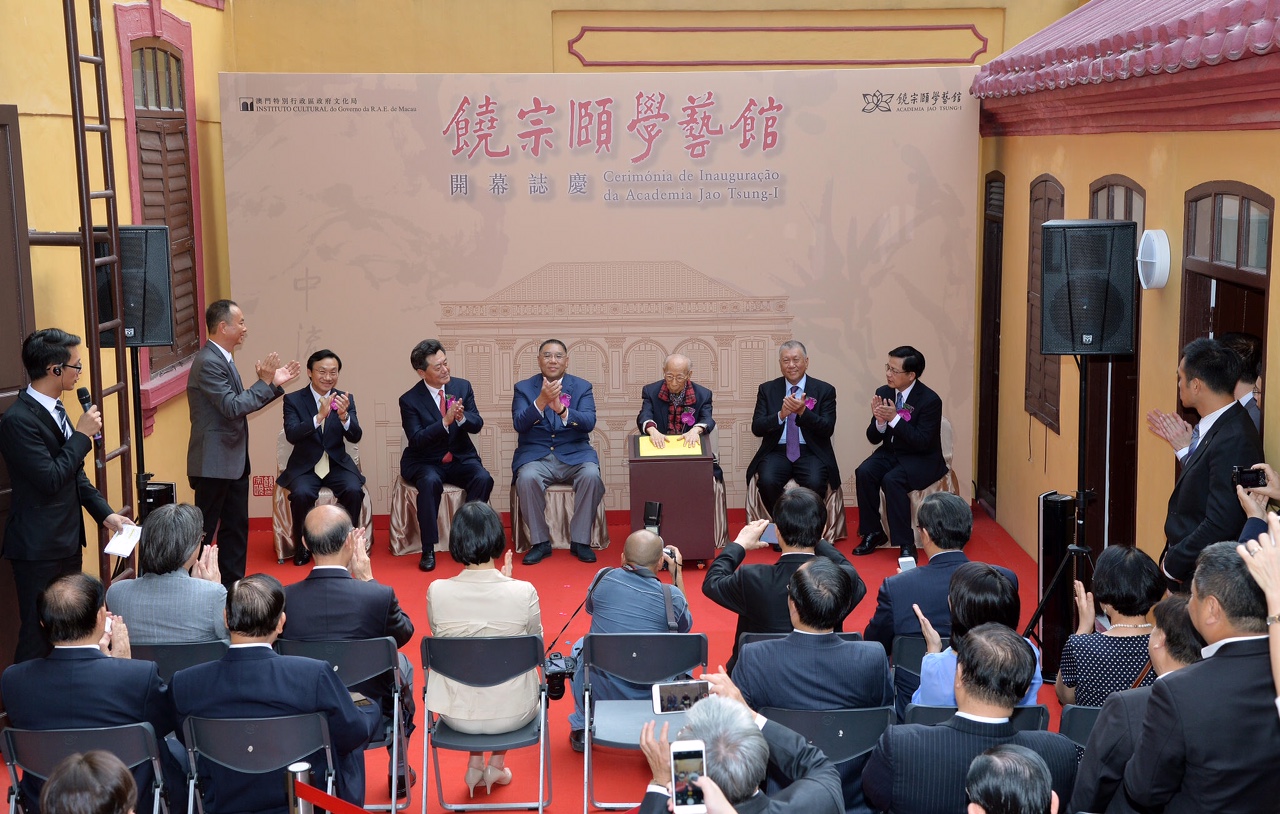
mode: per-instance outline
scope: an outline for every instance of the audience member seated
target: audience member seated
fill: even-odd
[[[814,557],[804,564],[789,579],[787,604],[794,630],[785,638],[749,643],[742,648],[732,676],[746,704],[755,710],[770,707],[787,709],[824,710],[876,707],[893,704],[894,697],[886,651],[878,642],[844,641],[834,633],[835,625],[849,604],[855,584],[847,571],[825,558]],[[839,764],[846,812],[866,811],[861,788],[861,773],[866,758],[857,758]]]
[[[965,785],[968,799],[967,814],[1056,814],[1061,801],[1052,789],[1052,776],[1043,758],[1026,747],[1010,743],[991,748],[974,759],[970,766]]]
[[[1137,814],[1120,790],[1126,763],[1133,755],[1152,691],[1150,685],[1111,694],[1103,704],[1085,749],[1069,810],[1113,814]],[[1189,597],[1175,593],[1153,607],[1154,627],[1149,638],[1149,650],[1154,672],[1161,678],[1180,668],[1200,661],[1204,643],[1192,623],[1188,610]]]
[[[1131,688],[1142,675],[1141,686],[1150,686],[1155,676],[1147,670],[1149,633],[1152,626],[1147,620],[1148,611],[1164,595],[1165,581],[1156,564],[1146,553],[1136,547],[1112,545],[1106,548],[1097,560],[1093,578],[1093,592],[1087,593],[1079,579],[1073,583],[1079,621],[1077,631],[1065,641],[1055,687],[1058,699],[1063,704],[1098,706],[1112,693]],[[1095,632],[1096,607],[1100,607],[1111,624],[1105,632]]]
[[[950,637],[951,633],[948,594],[952,574],[961,565],[970,561],[963,551],[970,538],[973,522],[972,510],[962,497],[946,492],[928,495],[922,502],[918,514],[921,541],[928,563],[886,578],[879,589],[877,608],[863,635],[867,641],[879,641],[890,652],[895,636],[922,636],[921,627],[913,606],[917,606],[940,636]],[[1016,592],[1018,584],[1016,575],[1008,568],[992,566],[1010,580]]]
[[[1031,648],[1014,630],[1002,624],[988,623],[969,630],[964,637],[956,668],[955,693],[959,712],[949,720],[937,725],[906,724],[888,727],[873,750],[863,773],[864,793],[873,810],[919,814],[952,814],[966,809],[966,778],[973,758],[993,746],[1009,743],[1024,745],[1044,758],[1052,776],[1052,786],[1059,799],[1070,799],[1077,771],[1077,748],[1069,739],[1055,732],[1015,730],[1009,719],[1015,706],[1026,693],[1038,668]]]
[[[959,566],[953,574],[949,590],[951,628],[950,645],[944,651],[941,647],[940,637],[925,618],[917,611],[928,650],[922,661],[920,686],[912,696],[912,703],[953,707],[957,702],[955,690],[957,656],[968,633],[979,625],[994,623],[1016,630],[1020,614],[1020,598],[1012,583],[996,567],[983,563],[971,562]],[[1018,706],[1036,705],[1038,692],[1042,684],[1040,653],[1028,639],[1035,659],[1035,668],[1026,691]]]
[[[328,663],[308,658],[278,655],[271,648],[286,623],[284,588],[276,578],[265,574],[251,574],[229,587],[225,620],[231,637],[230,649],[221,660],[179,670],[172,678],[171,691],[179,718],[263,718],[320,712],[326,714],[336,767],[336,795],[356,806],[364,806],[365,777],[363,751],[378,725],[381,713],[376,704],[358,706]],[[285,812],[285,781],[281,774],[243,774],[204,760],[197,769],[205,811]],[[314,766],[324,766],[323,754],[316,753],[307,760]]]
[[[455,578],[433,581],[427,589],[427,609],[432,637],[508,637],[543,634],[537,591],[531,583],[512,579],[512,554],[507,551],[500,571],[496,563],[506,547],[503,526],[497,513],[486,503],[473,502],[465,504],[453,518],[449,544],[451,557],[465,567]],[[427,675],[426,709],[439,714],[448,726],[462,733],[495,734],[513,731],[529,723],[538,713],[539,681],[536,670],[487,688],[462,685],[434,672]],[[505,767],[505,752],[494,751],[486,766],[483,753],[471,753],[464,780],[472,797],[476,785],[482,782],[489,794],[493,786],[511,783],[511,770]]]
[[[645,529],[630,534],[624,545],[620,568],[604,568],[592,579],[584,606],[592,618],[589,632],[595,634],[689,632],[692,626],[692,618],[683,589],[682,555],[674,545],[664,550],[662,538]],[[597,700],[643,700],[651,697],[650,685],[635,684],[605,673],[595,672],[592,677],[593,697]],[[579,661],[571,683],[574,699],[574,710],[569,717],[571,746],[576,751],[583,751],[585,734],[584,693],[585,668],[580,655],[582,639],[574,644],[572,654]],[[664,562],[673,575],[673,586],[663,584],[657,574]]]
[[[106,727],[148,722],[159,740],[175,729],[175,714],[169,691],[161,682],[154,662],[130,660],[128,629],[121,618],[113,618],[105,609],[103,584],[90,574],[76,573],[56,578],[36,600],[40,622],[54,646],[49,656],[10,666],[0,678],[0,689],[12,728],[35,730]],[[40,800],[42,783],[33,777],[24,777],[19,785],[26,814],[39,814],[35,804]],[[139,788],[150,789],[154,777],[150,763],[137,768],[135,778]],[[150,813],[152,797],[146,794],[140,810]],[[176,764],[168,765],[174,781],[182,776]]]
[[[1267,600],[1231,542],[1208,545],[1199,555],[1191,582],[1190,617],[1205,642],[1204,659],[1154,683],[1141,733],[1124,775],[1125,793],[1138,810],[1162,808],[1167,813],[1218,811],[1274,811],[1280,794],[1280,721],[1274,713],[1275,691],[1268,652]],[[1262,547],[1255,541],[1246,547],[1251,553]]]
[[[866,588],[854,567],[842,553],[820,536],[826,521],[826,510],[822,499],[810,489],[798,486],[779,497],[772,512],[782,553],[774,565],[759,564],[743,565],[747,551],[765,548],[768,544],[760,539],[768,523],[765,519],[748,523],[733,542],[726,546],[709,567],[703,582],[703,593],[714,602],[739,615],[728,667],[731,674],[736,663],[741,634],[746,632],[787,633],[792,630],[791,619],[787,606],[787,584],[797,569],[816,555],[830,560],[846,570],[852,578],[854,587],[849,606],[836,622],[835,631],[841,631],[843,620],[864,597]]]
[[[41,794],[40,809],[45,814],[134,814],[138,800],[138,788],[132,775],[122,761],[109,752],[97,750],[83,754],[75,753],[62,760],[50,775]]]
[[[716,784],[726,801],[739,814],[838,814],[844,810],[839,774],[821,751],[791,730],[753,714],[724,674],[710,674],[716,694],[694,703],[686,715],[685,724],[675,739],[692,739],[704,742],[706,775]],[[667,723],[657,732],[656,721],[643,725],[640,743],[653,775],[639,809],[640,814],[667,814],[671,800],[673,779]],[[766,794],[758,790],[768,771],[777,773],[787,781],[784,789]]]
[[[114,581],[107,590],[106,599],[110,611],[128,623],[131,641],[141,644],[229,641],[224,619],[226,597],[217,562],[218,550],[215,544],[200,550],[204,534],[202,512],[191,504],[169,504],[153,510],[144,521],[138,548],[138,558],[141,575],[134,579]]]
[[[1266,598],[1268,630],[1273,677],[1277,696],[1277,708],[1280,712],[1280,625],[1272,620],[1280,620],[1280,547],[1276,547],[1280,539],[1280,519],[1273,512],[1268,519],[1270,530],[1258,539],[1256,546],[1241,545],[1237,547],[1252,576],[1262,589]]]
[[[314,557],[314,566],[306,579],[285,588],[285,602],[290,611],[281,638],[303,641],[358,640],[390,636],[400,648],[409,643],[415,626],[399,605],[393,588],[374,581],[363,528],[354,528],[350,516],[340,505],[315,506],[305,517],[303,536],[307,549]],[[382,714],[390,721],[393,712],[393,676],[385,674],[351,688],[380,703]],[[399,653],[400,670],[405,683],[401,697],[402,719],[408,731],[412,732],[415,709],[412,686],[412,666],[405,654]],[[396,793],[407,792],[412,776],[401,770]]]

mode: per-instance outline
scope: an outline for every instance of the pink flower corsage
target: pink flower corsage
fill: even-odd
[[[816,400],[812,397],[807,397],[804,402],[806,410],[813,410],[816,406]]]
[[[905,406],[897,411],[897,415],[902,421],[909,422],[914,408],[910,405],[903,405]]]
[[[680,422],[691,428],[695,423],[695,419],[693,413],[692,408],[685,408],[685,410],[680,417]]]
[[[445,401],[445,407],[446,411],[451,409],[459,400],[457,397],[451,396],[446,394]]]
[[[566,408],[570,407],[571,399],[570,395],[566,393],[562,393],[559,398],[560,403]]]

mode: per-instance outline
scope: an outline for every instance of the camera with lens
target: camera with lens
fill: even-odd
[[[558,652],[548,653],[542,669],[547,686],[548,697],[552,700],[558,700],[564,696],[566,678],[571,677],[576,670],[577,660],[571,656],[565,656]]]

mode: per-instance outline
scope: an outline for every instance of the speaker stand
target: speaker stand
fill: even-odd
[[[1088,355],[1075,356],[1079,374],[1078,457],[1075,517],[1075,542],[1067,546],[1068,556],[1064,557],[1037,606],[1024,632],[1024,638],[1034,638],[1043,650],[1043,641],[1035,630],[1041,620],[1050,601],[1058,590],[1069,590],[1074,608],[1074,582],[1081,574],[1079,563],[1082,558],[1092,568],[1091,550],[1087,547],[1085,524],[1088,505],[1096,494],[1086,487],[1086,417],[1088,389]],[[1068,573],[1068,563],[1072,567]]]

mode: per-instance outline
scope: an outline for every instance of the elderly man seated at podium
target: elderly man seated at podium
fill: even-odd
[[[702,436],[711,432],[716,427],[712,414],[712,391],[692,381],[693,372],[691,360],[680,354],[670,354],[663,364],[664,379],[645,386],[642,390],[642,404],[636,421],[640,432],[648,436],[656,448],[663,449],[670,438],[679,436],[683,445],[700,448]],[[713,467],[716,479],[723,480],[722,472],[717,462]]]

